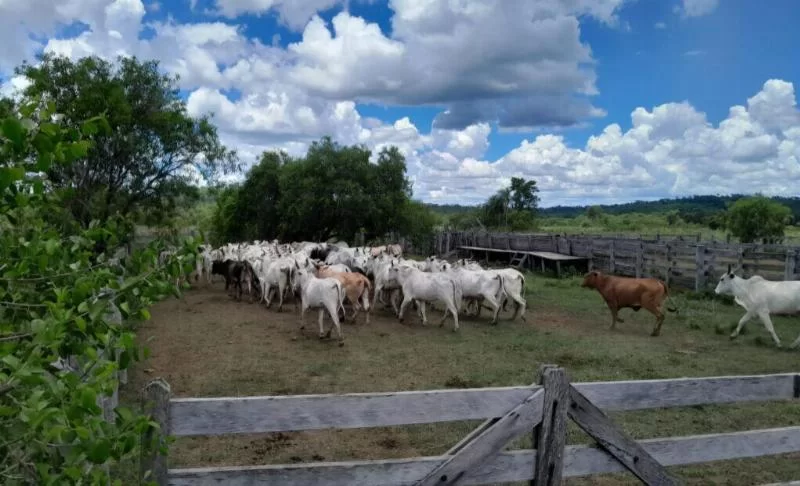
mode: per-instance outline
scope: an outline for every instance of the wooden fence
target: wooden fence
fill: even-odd
[[[232,467],[168,468],[166,457],[157,453],[141,459],[142,477],[149,472],[158,485],[342,485],[472,485],[533,480],[535,485],[558,485],[562,478],[625,471],[635,474],[645,484],[672,485],[680,481],[664,467],[705,462],[800,452],[800,427],[792,427],[635,441],[625,434],[603,411],[625,411],[671,407],[797,399],[800,395],[800,374],[784,374],[608,382],[570,383],[564,369],[546,364],[540,371],[539,385],[495,388],[318,395],[230,397],[220,398],[171,398],[169,385],[159,378],[146,385],[143,396],[144,405],[164,433],[174,437],[377,427],[482,419],[486,421],[443,455],[400,459]],[[568,418],[595,439],[599,447],[584,445],[565,446]],[[505,451],[504,447],[514,439],[532,433],[535,449]]]
[[[744,244],[727,243],[722,241],[699,241],[695,238],[673,237],[661,237],[654,239],[577,235],[499,233],[457,232],[445,232],[437,235],[435,242],[435,253],[440,256],[453,255],[461,246],[469,246],[500,250],[529,251],[546,251],[588,258],[590,267],[618,275],[633,276],[650,276],[660,278],[669,284],[693,289],[699,291],[711,287],[727,268],[728,264],[740,265],[745,276],[758,274],[769,280],[800,280],[800,266],[798,262],[799,247],[782,245]]]

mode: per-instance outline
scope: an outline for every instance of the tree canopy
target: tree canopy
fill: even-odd
[[[62,195],[65,206],[77,222],[85,228],[93,218],[102,220],[116,213],[124,215],[138,213],[145,222],[153,223],[166,216],[172,211],[178,198],[191,193],[192,179],[199,176],[209,178],[220,172],[235,170],[237,163],[236,154],[220,143],[215,126],[205,117],[193,118],[187,113],[185,102],[179,97],[175,78],[159,73],[157,61],[140,61],[134,57],[119,57],[115,64],[96,57],[87,57],[76,61],[47,54],[43,56],[39,65],[23,64],[15,71],[30,78],[31,83],[23,92],[23,100],[42,99],[52,104],[48,114],[59,113],[58,126],[77,129],[84,120],[103,114],[110,131],[94,134],[94,143],[79,164],[52,164],[47,171],[47,179]],[[52,120],[42,120],[46,130]]]
[[[538,189],[535,180],[527,180],[517,177],[512,177],[510,185],[490,197],[481,209],[483,225],[492,228],[505,227],[514,230],[531,229],[535,223],[535,217],[539,202]]]
[[[759,195],[754,197],[742,198],[732,204],[728,210],[728,228],[732,235],[738,238],[743,243],[761,242],[766,243],[776,243],[783,239],[785,226],[791,223],[792,212],[789,207],[765,197]]]
[[[213,223],[213,235],[216,242],[260,239],[305,240],[323,241],[333,237],[351,242],[363,231],[366,240],[379,239],[390,233],[415,238],[420,242],[430,235],[436,222],[435,215],[421,204],[411,200],[411,185],[406,175],[405,159],[396,147],[385,148],[378,155],[375,163],[370,162],[371,152],[362,146],[342,146],[326,137],[311,144],[305,158],[292,158],[284,153],[264,152],[259,161],[248,173],[243,183],[225,189],[219,196]]]

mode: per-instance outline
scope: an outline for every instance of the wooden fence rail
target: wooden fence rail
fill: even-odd
[[[376,427],[481,419],[486,421],[444,455],[399,459],[254,466],[168,469],[165,457],[157,454],[142,459],[142,473],[151,472],[158,485],[250,484],[313,485],[407,485],[482,484],[536,479],[534,484],[559,484],[561,478],[629,470],[646,484],[676,484],[680,483],[663,467],[795,452],[800,452],[800,427],[794,427],[633,441],[606,416],[604,412],[715,404],[796,399],[800,397],[799,373],[609,382],[569,383],[564,370],[554,366],[544,367],[539,385],[472,389],[317,395],[204,398],[170,398],[169,385],[159,378],[146,385],[143,399],[154,420],[159,423],[164,434],[186,436]],[[567,418],[574,421],[598,442],[599,447],[583,445],[565,446]],[[533,431],[535,450],[503,451],[506,443]]]
[[[642,238],[576,235],[499,233],[461,232],[444,232],[436,235],[433,246],[437,256],[449,257],[455,255],[461,247],[476,247],[488,249],[487,256],[494,250],[506,259],[513,256],[515,252],[553,252],[588,259],[589,267],[620,275],[654,277],[663,279],[669,284],[693,289],[699,291],[711,288],[729,265],[740,266],[746,277],[756,273],[770,280],[800,280],[800,247],[787,245],[741,244],[718,241],[700,241],[694,238],[674,237]]]

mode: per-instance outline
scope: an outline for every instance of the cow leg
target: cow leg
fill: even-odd
[[[426,305],[427,304],[423,301],[417,301],[419,314],[420,314],[422,323],[423,326],[427,326]]]
[[[798,347],[800,347],[800,335],[798,335],[797,339],[790,345],[790,349],[794,349]]]
[[[336,329],[338,338],[338,345],[343,347],[344,343],[342,329],[337,314],[336,309],[327,308],[328,312],[332,318],[333,324],[328,332],[328,336],[330,336],[331,331],[335,325]],[[320,310],[321,314],[322,316],[322,310]]]
[[[458,331],[459,327],[458,317],[458,313],[454,302],[445,301],[446,308],[443,317],[442,321],[439,326],[442,327],[448,311],[452,314],[454,322],[454,326],[453,330],[454,332]]]
[[[610,330],[612,330],[616,329],[616,323],[619,322],[624,322],[619,319],[618,314],[618,310],[617,306],[609,305],[610,311],[611,311],[612,321],[610,328]]]
[[[403,321],[403,316],[405,312],[406,309],[411,302],[412,299],[407,295],[405,295],[403,300],[400,306],[398,314],[398,318],[400,323],[404,322]]]
[[[765,310],[758,313],[759,316],[763,323],[765,327],[770,333],[777,347],[781,347],[781,342],[779,338],[775,332],[774,327],[772,322],[768,311]]]
[[[493,313],[494,311],[493,318],[491,324],[496,326],[498,322],[498,317],[501,307],[499,303],[495,300],[493,296],[489,295],[484,297],[489,303],[493,308]]]
[[[745,314],[740,320],[736,328],[730,336],[731,339],[735,339],[737,337],[747,321],[751,319],[754,315],[756,314],[748,310]]]
[[[302,331],[304,328],[305,327],[304,322],[304,315],[306,310],[306,306],[304,305],[301,306],[300,315],[300,330]]]
[[[332,325],[326,334],[324,331],[324,309],[320,307],[318,314],[319,335],[319,339],[327,338],[330,336],[332,329]]]
[[[662,310],[658,308],[656,313],[655,313],[657,321],[656,320],[656,325],[651,334],[651,336],[655,337],[660,335],[661,328],[665,319],[665,315]]]
[[[369,296],[369,292],[367,288],[365,288],[362,293],[361,298],[361,305],[365,311],[365,324],[369,324],[370,312]]]
[[[396,315],[398,315],[399,311],[399,309],[397,301],[398,301],[400,297],[400,293],[396,290],[395,290],[390,293],[390,301],[395,314]]]

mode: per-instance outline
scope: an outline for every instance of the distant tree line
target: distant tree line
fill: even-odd
[[[406,175],[406,160],[396,147],[385,148],[378,155],[376,163],[370,163],[371,151],[361,146],[342,146],[326,137],[311,144],[305,157],[293,158],[282,152],[263,152],[259,162],[248,172],[244,182],[223,189],[218,197],[212,223],[212,239],[216,242],[279,239],[283,241],[323,241],[334,238],[352,243],[362,232],[366,241],[379,240],[390,233],[410,238],[416,246],[429,242],[438,221],[436,214],[422,204],[411,199],[412,187]]]

